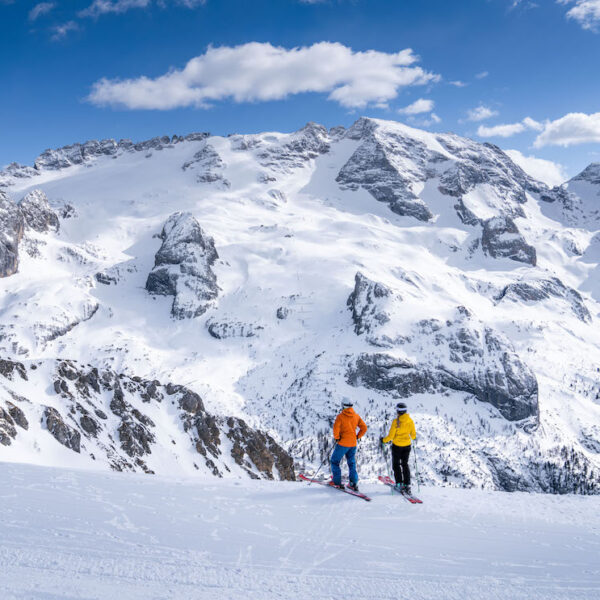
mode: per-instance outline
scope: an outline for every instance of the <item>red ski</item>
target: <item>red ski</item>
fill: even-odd
[[[301,480],[322,485],[329,488],[343,492],[362,499],[366,501],[371,501],[371,498],[364,494],[360,492],[356,492],[346,487],[340,488],[331,485],[330,481],[323,480],[317,479],[313,479],[303,474],[299,474],[298,476]]]
[[[410,495],[397,489],[395,486],[395,482],[388,476],[379,476],[378,479],[383,483],[391,488],[393,492],[397,493],[403,497],[409,502],[413,504],[423,504],[422,500],[412,495]]]

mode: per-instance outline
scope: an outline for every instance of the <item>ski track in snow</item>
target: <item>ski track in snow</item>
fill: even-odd
[[[366,483],[363,487],[374,499],[369,503],[306,483],[174,479],[136,475],[109,474],[1,463],[0,566],[0,592],[3,599],[206,599],[332,599],[347,596],[357,599],[521,599],[525,600],[598,599],[600,592],[600,502],[597,497],[559,496],[434,488],[421,489],[422,506],[409,505],[380,485]]]

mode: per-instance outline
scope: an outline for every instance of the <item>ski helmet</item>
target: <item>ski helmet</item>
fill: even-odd
[[[407,411],[407,406],[405,403],[401,402],[396,405],[396,409],[398,414],[405,414]]]
[[[349,408],[353,406],[353,402],[350,398],[346,397],[343,397],[342,400],[342,404],[343,408]]]

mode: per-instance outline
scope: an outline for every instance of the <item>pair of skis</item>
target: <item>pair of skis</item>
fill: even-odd
[[[318,479],[313,479],[303,474],[299,474],[299,479],[312,483],[315,483],[341,491],[351,495],[362,499],[366,501],[371,501],[371,498],[361,492],[357,492],[347,487],[342,488],[335,486],[331,485],[331,481]]]
[[[357,492],[347,487],[341,488],[332,485],[331,481],[311,478],[303,474],[299,474],[299,479],[312,483],[316,483],[323,486],[338,490],[351,495],[362,499],[366,501],[371,501],[370,497],[360,492]],[[392,488],[392,491],[399,494],[411,504],[420,504],[423,502],[416,497],[405,493],[397,489],[393,480],[388,476],[379,476],[379,481]]]
[[[391,488],[393,493],[396,493],[400,495],[411,504],[422,504],[422,500],[411,494],[409,494],[405,491],[397,488],[394,481],[388,476],[379,476],[378,479],[385,485]]]

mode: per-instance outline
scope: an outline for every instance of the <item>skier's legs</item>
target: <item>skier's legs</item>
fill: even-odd
[[[349,470],[349,478],[350,482],[355,484],[358,483],[358,475],[356,467],[356,455],[357,447],[352,447],[347,449],[346,458]]]
[[[392,445],[392,463],[395,481],[397,483],[403,483],[403,475],[401,467],[401,454],[402,448],[393,444]]]
[[[331,459],[331,467],[332,477],[334,484],[339,485],[341,484],[341,470],[340,465],[341,461],[346,453],[349,449],[348,447],[344,447],[337,444],[332,454]]]
[[[409,457],[411,449],[411,445],[409,445],[401,448],[401,463],[403,474],[403,483],[407,486],[409,486],[411,481],[411,476],[409,464]]]

